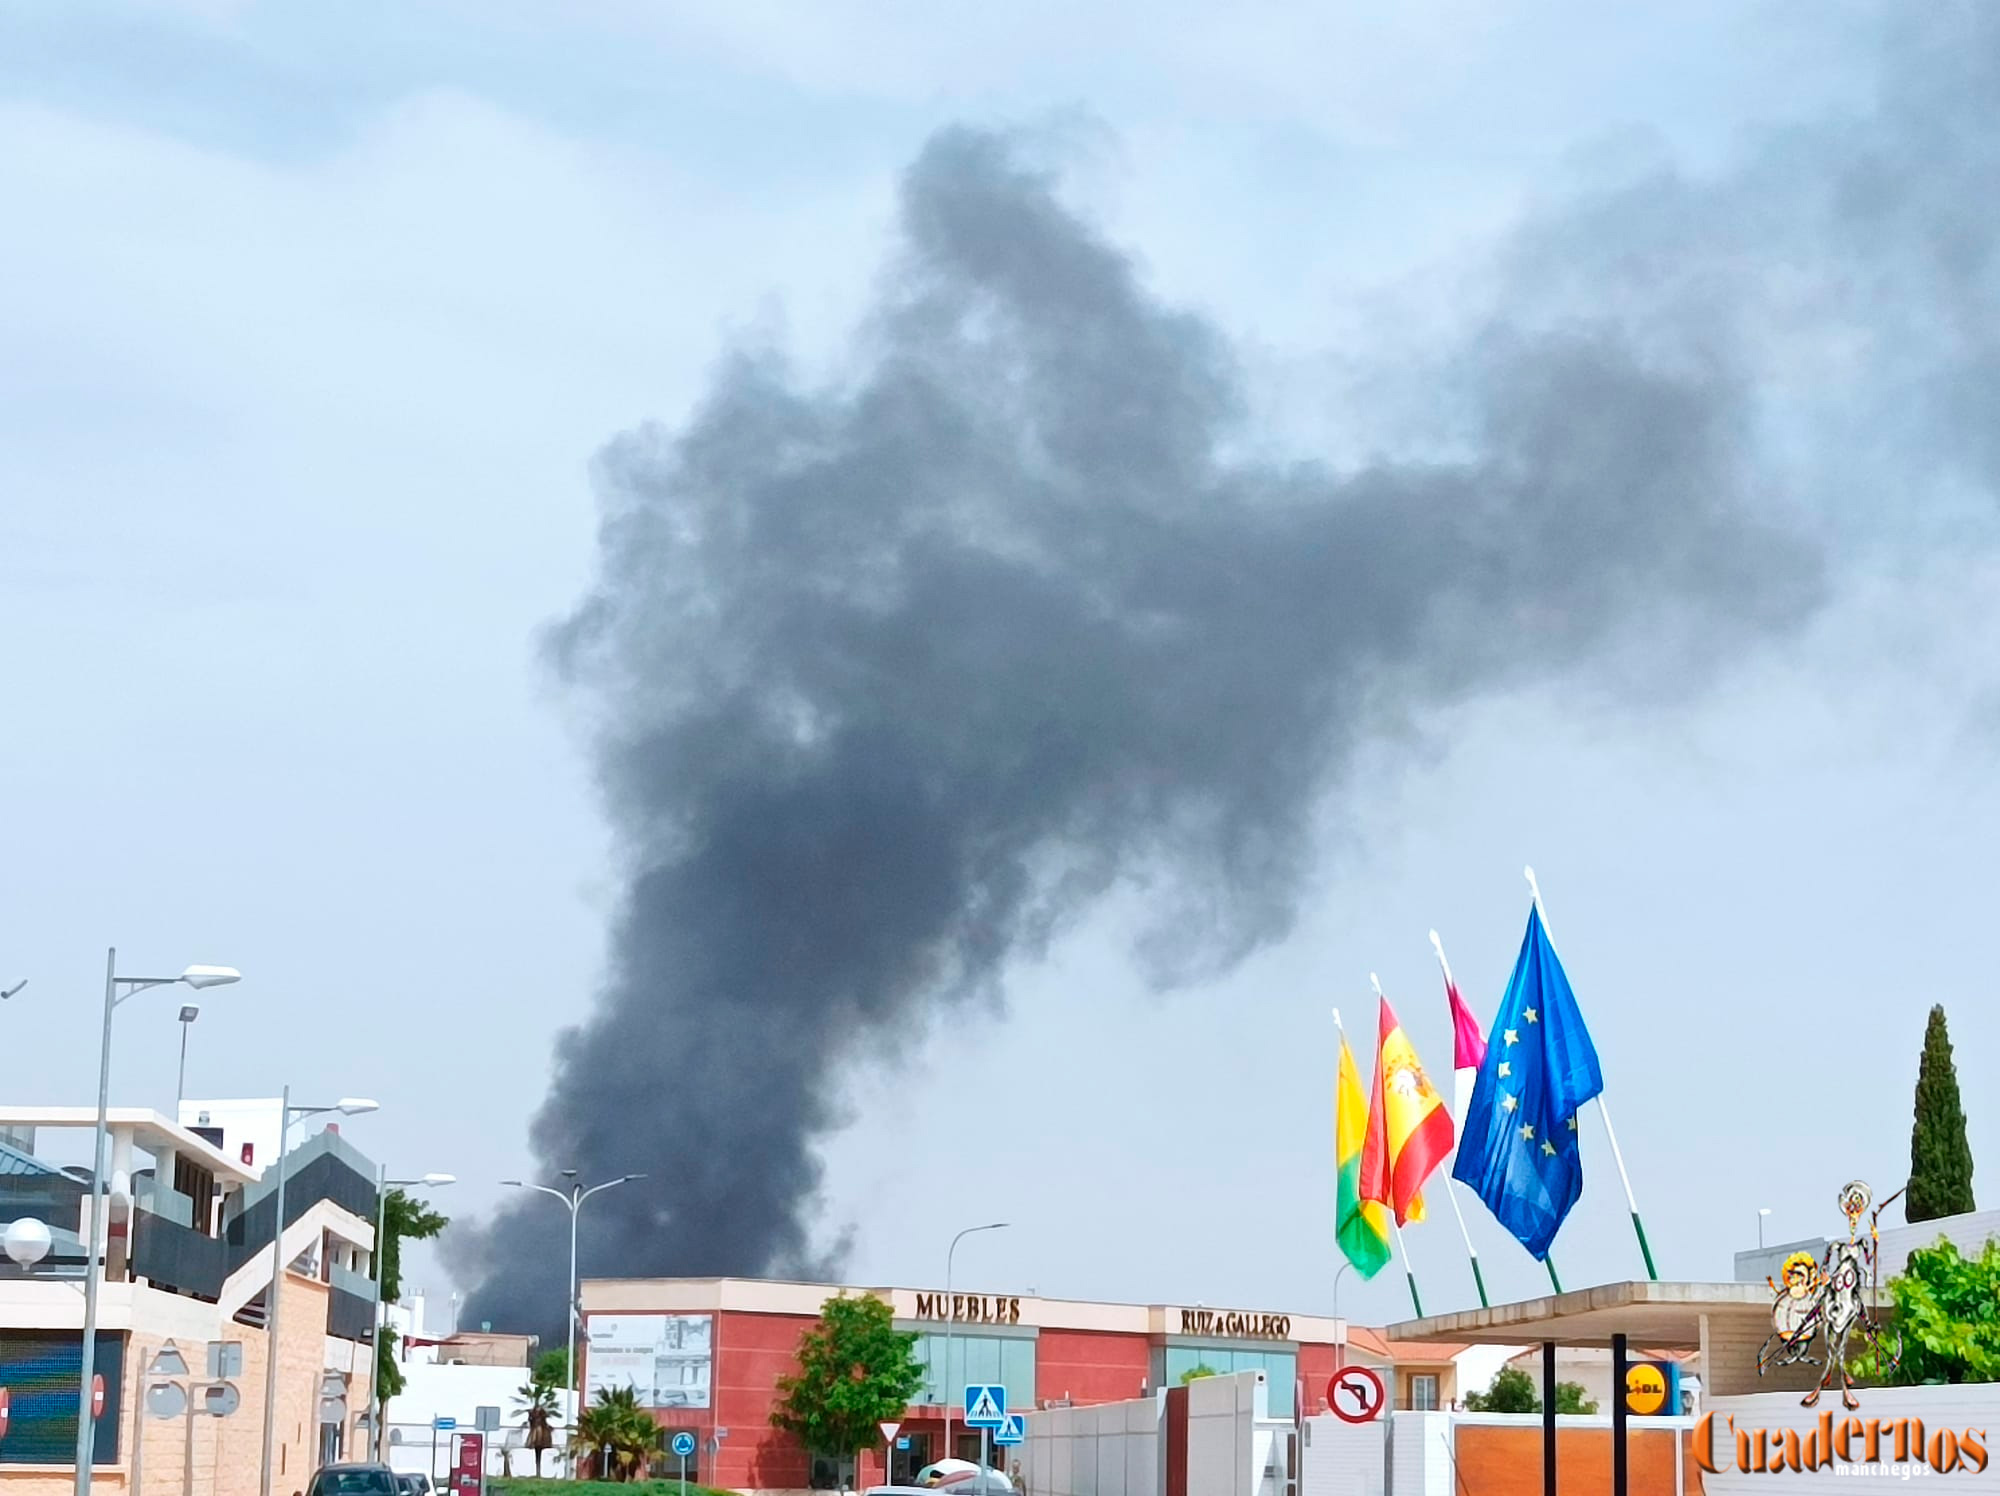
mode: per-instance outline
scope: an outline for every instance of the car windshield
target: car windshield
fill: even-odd
[[[370,1469],[324,1470],[312,1482],[310,1496],[399,1496],[397,1481],[387,1469]]]

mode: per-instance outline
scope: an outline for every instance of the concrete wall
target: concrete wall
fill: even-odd
[[[1301,1496],[1385,1496],[1385,1423],[1350,1424],[1328,1413],[1305,1418],[1301,1427],[1300,1472]]]
[[[1807,1363],[1775,1368],[1760,1377],[1756,1364],[1760,1349],[1773,1332],[1769,1320],[1702,1315],[1700,1362],[1704,1410],[1718,1397],[1789,1391],[1804,1393],[1817,1383],[1822,1370]]]
[[[1274,1434],[1265,1424],[1270,1392],[1264,1372],[1241,1372],[1196,1380],[1188,1385],[1187,1491],[1193,1496],[1258,1496],[1257,1478],[1266,1466]]]
[[[1782,1487],[1789,1492],[1837,1492],[1844,1496],[1873,1496],[1909,1490],[1911,1481],[1936,1481],[1938,1489],[1968,1494],[2000,1492],[2000,1451],[1994,1451],[1990,1439],[2000,1439],[2000,1384],[1858,1390],[1859,1409],[1849,1412],[1834,1395],[1822,1396],[1821,1406],[1807,1410],[1795,1395],[1773,1394],[1719,1398],[1708,1404],[1713,1423],[1696,1431],[1719,1470],[1703,1476],[1706,1496],[1730,1496]],[[1947,1432],[1954,1448],[1969,1431],[1987,1452],[1982,1460],[1968,1457],[1969,1445],[1960,1451],[1958,1468],[1944,1474],[1916,1456],[1911,1444],[1920,1424],[1926,1453],[1938,1455],[1937,1440]],[[1768,1470],[1773,1457],[1784,1458],[1788,1441],[1796,1447],[1802,1465],[1831,1454],[1825,1468]],[[1746,1437],[1753,1469],[1739,1469],[1739,1434]],[[1765,1472],[1756,1471],[1757,1431],[1764,1431]],[[1876,1433],[1875,1459],[1869,1460],[1868,1434]],[[1896,1432],[1905,1436],[1899,1451]]]
[[[1018,1451],[1024,1483],[1031,1496],[1159,1496],[1164,1393],[1153,1397],[1094,1406],[1051,1409],[1027,1416],[1027,1439]]]
[[[1983,1211],[1881,1230],[1879,1264],[1882,1280],[1901,1274],[1912,1249],[1933,1245],[1942,1236],[1956,1243],[1962,1255],[1976,1255],[1988,1240],[2000,1236],[2000,1211]],[[1805,1251],[1821,1261],[1829,1238],[1815,1237],[1734,1255],[1736,1281],[1761,1283],[1776,1276],[1784,1258],[1794,1251]]]
[[[411,1363],[402,1366],[406,1387],[389,1405],[390,1441],[386,1453],[390,1464],[399,1471],[433,1473],[432,1430],[437,1416],[452,1416],[461,1430],[474,1430],[480,1406],[499,1408],[502,1429],[488,1438],[488,1474],[501,1476],[507,1469],[503,1449],[514,1448],[512,1470],[515,1475],[533,1475],[534,1453],[526,1448],[522,1406],[515,1395],[530,1376],[528,1368]],[[558,1391],[559,1415],[551,1452],[543,1457],[543,1474],[555,1473],[571,1419],[571,1393]],[[441,1471],[449,1458],[449,1435],[438,1435],[435,1469]]]

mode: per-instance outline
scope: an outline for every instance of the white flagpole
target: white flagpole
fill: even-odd
[[[1471,1242],[1460,1204],[1456,1197],[1456,1179],[1448,1175],[1446,1179],[1446,1189],[1470,1262],[1482,1308],[1490,1307],[1476,1248]],[[1442,970],[1448,994],[1456,986],[1437,931],[1433,930],[1428,933]],[[1454,1105],[1454,1158],[1461,1140],[1458,1131],[1463,1119],[1458,1116]],[[1456,1015],[1454,1010],[1454,1065],[1456,1058]]]
[[[1628,1204],[1628,1208],[1650,1280],[1658,1281],[1657,1273],[1629,1177],[1601,1091],[1596,1103]],[[1533,867],[1528,865],[1524,870],[1537,912],[1541,914],[1544,932],[1553,948],[1553,938],[1548,932],[1548,921]]]
[[[1423,1319],[1424,1315],[1412,1264],[1409,1258],[1403,1238],[1401,1225],[1394,1222],[1392,1211],[1392,1224],[1398,1253],[1402,1257],[1406,1271],[1406,1277],[1411,1294],[1416,1318]]]

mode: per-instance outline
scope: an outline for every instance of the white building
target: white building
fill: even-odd
[[[534,1474],[534,1454],[527,1448],[523,1401],[519,1394],[531,1378],[531,1365],[470,1364],[456,1354],[450,1330],[426,1325],[426,1297],[419,1293],[385,1311],[399,1338],[399,1364],[405,1380],[403,1392],[389,1402],[386,1457],[398,1472],[427,1473],[438,1484],[449,1458],[450,1433],[437,1427],[439,1419],[448,1419],[460,1431],[489,1426],[487,1474]],[[559,1389],[554,1445],[543,1461],[543,1474],[556,1474],[574,1413],[574,1394]]]

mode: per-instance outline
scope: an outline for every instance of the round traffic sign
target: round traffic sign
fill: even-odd
[[[91,1406],[93,1419],[101,1417],[105,1407],[105,1386],[102,1374],[94,1374],[91,1387]]]
[[[0,1438],[4,1438],[10,1416],[10,1394],[8,1389],[0,1386]]]
[[[690,1432],[684,1430],[674,1433],[671,1445],[672,1452],[678,1457],[685,1458],[694,1454],[696,1446],[695,1436]]]
[[[185,1411],[187,1404],[186,1392],[180,1384],[169,1381],[153,1383],[145,1390],[144,1403],[147,1414],[155,1419],[170,1420],[178,1417]]]
[[[1369,1422],[1379,1417],[1386,1400],[1385,1388],[1380,1376],[1371,1368],[1361,1365],[1349,1365],[1336,1372],[1327,1385],[1327,1400],[1330,1408],[1342,1421],[1354,1424]]]
[[[234,1383],[222,1382],[208,1385],[202,1392],[202,1411],[208,1415],[219,1418],[230,1416],[240,1407],[240,1394]]]

